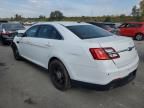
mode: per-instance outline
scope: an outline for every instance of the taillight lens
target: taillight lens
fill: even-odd
[[[7,32],[3,32],[0,34],[5,35],[10,35],[12,33]]]
[[[120,57],[118,53],[112,48],[90,48],[90,51],[92,55],[95,60],[106,60],[115,59]]]
[[[90,51],[94,59],[101,60],[106,60],[110,59],[107,53],[101,48],[90,48]]]
[[[116,50],[110,47],[108,48],[104,48],[105,52],[108,54],[111,59],[113,59],[120,58],[119,54],[115,51]]]

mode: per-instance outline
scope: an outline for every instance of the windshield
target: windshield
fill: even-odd
[[[81,39],[85,39],[98,38],[112,36],[113,34],[107,31],[93,25],[77,25],[75,26],[67,26],[67,28],[75,34]]]
[[[5,29],[8,31],[11,30],[21,30],[25,29],[23,25],[21,24],[4,24],[3,27]]]

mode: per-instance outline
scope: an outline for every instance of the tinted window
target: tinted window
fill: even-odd
[[[127,24],[123,24],[119,26],[121,27],[119,28],[123,28],[127,26]]]
[[[136,27],[136,24],[127,24],[127,26],[125,27],[131,28],[132,27]]]
[[[8,23],[7,24],[3,24],[3,28],[8,31],[13,30],[20,30],[25,29],[23,25],[19,23],[10,23],[12,24]]]
[[[104,24],[107,25],[112,28],[116,28],[115,24]]]
[[[26,36],[29,37],[35,37],[37,32],[39,28],[39,26],[34,26],[32,27],[26,32]]]
[[[37,35],[37,37],[44,38],[48,38],[51,33],[52,29],[52,27],[50,26],[41,26],[39,31]]]
[[[126,23],[128,24],[123,24],[119,27],[124,28],[122,27],[126,28],[130,28],[141,27],[142,25],[143,24],[138,24],[130,23]]]
[[[91,25],[78,25],[76,26],[67,26],[67,28],[75,34],[81,39],[85,39],[98,38],[110,36],[114,35],[113,34],[102,29],[98,27]]]
[[[139,24],[134,24],[130,23],[132,24],[127,24],[127,27],[130,28],[141,27],[143,25]]]
[[[90,24],[97,26],[106,30],[110,29],[110,26],[106,25],[102,23],[97,23],[91,22]]]
[[[46,25],[42,26],[41,26],[39,31],[37,35],[37,37],[51,39],[62,39],[62,38],[58,32],[54,27]]]

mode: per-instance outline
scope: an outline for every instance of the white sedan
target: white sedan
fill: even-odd
[[[39,23],[34,25],[27,30],[20,36],[16,36],[12,44],[12,48],[14,53],[15,60],[21,60],[19,59],[24,58],[36,64],[45,68],[50,72],[50,76],[53,83],[57,89],[62,90],[66,90],[71,87],[72,82],[79,82],[83,84],[89,84],[94,86],[96,85],[100,87],[109,87],[107,88],[115,87],[120,85],[124,82],[128,82],[135,78],[137,69],[138,67],[139,59],[133,40],[129,38],[114,35],[100,28],[87,23],[67,22],[49,22],[45,23]]]

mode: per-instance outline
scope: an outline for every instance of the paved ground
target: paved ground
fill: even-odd
[[[100,91],[92,90],[84,88],[73,88],[70,90],[66,92],[61,92],[54,88],[48,76],[47,71],[32,64],[26,61],[21,61],[19,62],[14,60],[10,47],[0,45],[0,108],[144,108],[144,42],[136,42],[136,43],[140,58],[140,63],[138,72],[137,77],[134,81],[127,85],[123,87],[104,92]]]

